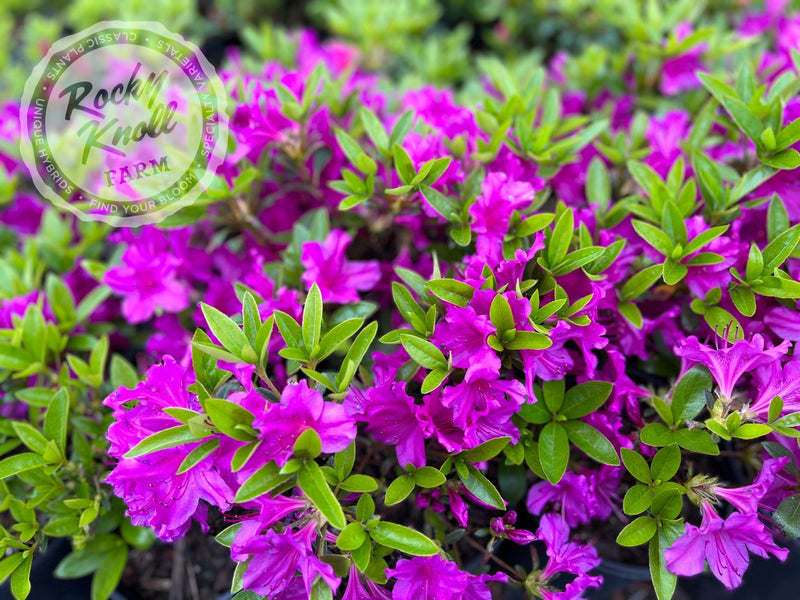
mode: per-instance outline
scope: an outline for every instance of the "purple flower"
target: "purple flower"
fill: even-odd
[[[275,460],[279,466],[284,465],[291,456],[295,441],[306,429],[313,429],[319,434],[322,444],[322,451],[326,453],[334,453],[344,449],[356,438],[356,421],[346,413],[342,405],[324,400],[320,392],[309,388],[305,380],[301,380],[297,385],[287,385],[283,390],[279,404],[268,404],[266,409],[254,419],[253,426],[260,430],[261,450],[266,461]]]
[[[168,356],[162,365],[152,367],[134,390],[120,387],[104,400],[104,404],[112,408],[115,422],[108,428],[109,454],[119,461],[105,481],[113,486],[115,494],[123,499],[129,508],[127,512],[134,524],[150,526],[162,540],[171,541],[186,534],[193,516],[207,530],[207,509],[199,500],[204,500],[225,510],[229,509],[235,493],[218,468],[213,455],[205,459],[186,472],[176,476],[178,468],[186,457],[200,442],[163,450],[135,458],[123,458],[125,454],[139,442],[150,435],[182,424],[162,410],[171,407],[199,410],[199,403],[186,392],[187,371]],[[129,411],[125,406],[132,402],[137,403]]]
[[[396,454],[401,467],[411,463],[418,468],[425,466],[426,460],[424,441],[426,435],[424,418],[414,400],[405,390],[405,383],[401,382],[396,383],[389,382],[364,390],[353,390],[348,407],[351,412],[363,415],[361,419],[367,422],[367,430],[380,442],[396,446]]]
[[[435,344],[441,348],[446,357],[451,352],[453,367],[467,369],[466,375],[468,379],[478,374],[498,376],[500,368],[500,360],[495,350],[490,347],[487,342],[488,337],[496,332],[487,315],[482,314],[478,315],[473,307],[469,306],[463,307],[448,305],[444,321],[437,324],[435,334],[431,340]]]
[[[672,110],[664,114],[662,118],[652,117],[645,133],[652,151],[644,161],[663,177],[666,177],[673,164],[683,154],[680,143],[687,137],[690,127],[690,115],[684,111]]]
[[[714,486],[714,492],[718,497],[728,501],[739,511],[743,513],[757,513],[762,499],[774,482],[777,473],[783,469],[790,461],[790,457],[780,457],[765,460],[755,481],[750,485],[738,488],[726,488],[719,486]]]
[[[791,308],[784,306],[778,306],[769,310],[764,314],[763,321],[779,338],[795,342],[800,341],[800,310]]]
[[[599,588],[603,577],[587,575],[590,571],[597,567],[601,562],[594,547],[570,541],[570,530],[565,520],[557,514],[544,514],[541,519],[539,528],[536,533],[537,537],[546,543],[546,552],[549,558],[545,568],[539,575],[543,584],[562,573],[577,575],[572,581],[568,583],[563,591],[554,591],[548,586],[541,586],[539,592],[545,600],[578,600],[588,588]]]
[[[527,398],[525,389],[521,382],[514,380],[508,381],[496,379],[475,378],[471,381],[466,380],[459,384],[446,387],[442,393],[442,404],[453,409],[454,421],[456,425],[465,429],[477,418],[499,409],[511,406],[515,412],[524,404]]]
[[[782,366],[776,361],[755,370],[755,377],[758,382],[758,395],[749,410],[757,415],[766,422],[771,402],[775,396],[780,396],[784,403],[783,414],[800,411],[800,362],[796,359]]]
[[[430,557],[417,557],[399,560],[395,568],[386,570],[387,576],[397,579],[392,594],[392,600],[491,600],[491,593],[487,584],[489,580],[500,581],[507,581],[505,574],[498,574],[493,577],[484,576],[474,576],[459,570],[454,562],[446,561],[437,555]]]
[[[244,589],[250,590],[262,596],[284,598],[287,591],[299,586],[305,591],[306,597],[310,597],[312,584],[318,575],[335,592],[340,582],[331,566],[319,560],[311,546],[317,537],[316,523],[311,521],[299,530],[288,528],[281,534],[269,529],[262,536],[260,523],[254,521],[245,521],[239,530],[231,547],[232,558],[238,562],[250,560],[242,579]]]
[[[529,205],[535,196],[536,190],[530,183],[522,181],[510,181],[507,175],[501,172],[492,172],[487,175],[482,185],[482,193],[468,210],[473,219],[472,230],[477,234],[476,249],[478,255],[492,261],[502,260],[502,243],[507,230],[512,211],[521,209]]]
[[[365,588],[355,564],[351,564],[349,576],[342,600],[391,600],[391,593],[368,579],[366,581],[366,588]]]
[[[528,492],[526,503],[529,512],[534,515],[540,515],[546,505],[552,504],[555,509],[560,511],[569,527],[574,527],[580,524],[588,523],[592,516],[588,500],[591,496],[591,490],[586,476],[567,471],[557,484],[552,484],[548,481],[541,481],[533,485]]]
[[[734,387],[742,375],[760,366],[767,365],[783,356],[791,345],[787,341],[775,347],[765,348],[764,338],[756,333],[750,342],[741,338],[731,345],[726,344],[723,348],[717,349],[701,344],[695,336],[691,336],[682,341],[675,349],[676,354],[682,358],[686,369],[697,364],[705,365],[710,371],[719,388],[721,395],[729,400],[732,396]]]
[[[149,320],[157,311],[178,312],[190,306],[187,285],[178,279],[178,267],[183,263],[170,250],[165,233],[153,227],[144,227],[139,238],[134,238],[121,257],[122,265],[110,268],[105,274],[104,281],[115,293],[124,297],[122,304],[123,315],[133,324]]]
[[[730,590],[738,587],[749,564],[749,551],[766,559],[769,553],[783,561],[788,557],[788,550],[776,546],[770,534],[754,513],[746,514],[735,512],[726,519],[722,519],[707,502],[702,504],[703,519],[701,526],[687,525],[685,534],[677,539],[665,552],[666,566],[669,571],[677,575],[691,576],[702,572],[706,561],[712,573]]]
[[[518,544],[523,545],[528,545],[537,539],[535,535],[530,531],[522,529],[518,529],[514,527],[518,514],[514,511],[509,511],[501,518],[496,518],[491,521],[490,528],[493,533],[500,537],[505,537]]]
[[[335,230],[331,232],[323,243],[313,241],[304,243],[302,247],[301,261],[306,270],[301,278],[309,290],[315,282],[319,286],[324,302],[343,303],[358,302],[360,298],[357,292],[370,290],[380,281],[380,267],[378,261],[348,261],[345,252],[351,241],[350,236],[343,231]]]
[[[668,58],[664,61],[660,88],[661,92],[668,96],[675,95],[684,91],[697,88],[701,85],[696,72],[705,70],[701,58],[703,53],[707,48],[707,44],[699,44],[676,56]],[[675,32],[676,41],[680,41],[688,36],[691,32],[691,23],[682,23],[677,26]]]
[[[417,557],[399,560],[395,568],[386,570],[387,576],[396,579],[392,594],[392,600],[461,600],[461,595],[467,584],[467,574],[458,569],[455,563],[443,560],[439,555],[428,557]]]

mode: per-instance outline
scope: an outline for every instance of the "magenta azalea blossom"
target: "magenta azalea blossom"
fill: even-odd
[[[782,470],[790,461],[790,457],[780,457],[765,460],[759,473],[754,482],[750,485],[738,488],[727,488],[719,486],[714,486],[714,492],[718,497],[730,502],[740,513],[756,513],[763,498],[772,486],[778,472]]]
[[[164,408],[199,409],[199,403],[186,392],[187,372],[168,355],[162,365],[154,366],[148,371],[146,379],[133,390],[122,387],[114,391],[103,403],[113,409],[116,421],[108,429],[109,454],[119,461],[106,480],[126,503],[133,524],[151,526],[162,540],[171,541],[185,534],[194,516],[207,530],[206,518],[207,508],[199,501],[204,500],[225,510],[229,509],[235,492],[211,456],[180,475],[176,475],[179,466],[199,442],[162,450],[134,458],[124,458],[125,454],[139,442],[150,435],[182,424],[178,420],[164,412]],[[132,402],[136,405],[127,410],[126,405]]]
[[[491,593],[487,584],[488,580],[503,581],[507,579],[502,573],[493,577],[481,576],[474,576],[459,570],[455,563],[446,561],[437,555],[429,557],[416,556],[409,560],[405,559],[399,560],[395,568],[386,570],[387,576],[396,579],[392,594],[392,600],[491,600]]]
[[[303,243],[301,261],[306,271],[301,277],[309,290],[315,282],[319,287],[324,302],[339,303],[358,302],[360,298],[358,292],[371,290],[380,280],[380,269],[378,261],[349,261],[344,254],[351,241],[350,235],[342,231],[336,230],[330,232],[325,241],[321,243],[315,241]]]
[[[769,364],[783,356],[790,346],[788,340],[775,347],[766,347],[764,338],[756,333],[750,341],[741,339],[730,345],[725,344],[722,348],[716,349],[700,343],[695,336],[690,336],[675,348],[675,353],[683,359],[688,368],[697,364],[705,365],[710,371],[719,388],[721,394],[726,398],[731,398],[733,389],[740,378],[746,373],[757,367]]]
[[[685,534],[677,539],[665,552],[666,566],[669,571],[677,575],[691,576],[702,572],[706,561],[712,573],[730,590],[738,587],[749,564],[749,551],[766,559],[769,553],[783,561],[788,557],[788,551],[775,545],[772,536],[758,519],[756,514],[743,514],[737,511],[726,519],[721,518],[707,502],[702,507],[703,519],[700,527],[687,525]]]
[[[157,312],[177,312],[189,307],[188,286],[178,277],[178,268],[183,262],[170,252],[164,233],[153,227],[145,227],[139,237],[133,239],[121,258],[123,264],[109,269],[104,276],[104,282],[117,294],[123,296],[122,307],[123,314],[132,324],[148,320]]]
[[[580,524],[588,523],[592,516],[591,503],[586,501],[591,495],[589,483],[585,475],[567,471],[557,484],[553,484],[548,481],[540,481],[533,485],[528,492],[526,504],[529,512],[534,515],[541,515],[546,505],[551,504],[553,508],[561,513],[569,527],[574,527]]]
[[[245,521],[237,533],[231,549],[232,558],[239,562],[250,560],[242,578],[243,588],[269,598],[277,597],[284,598],[287,591],[297,586],[301,587],[310,599],[313,581],[319,576],[335,592],[341,580],[335,574],[331,566],[319,560],[312,546],[317,537],[316,524],[313,520],[297,531],[287,528],[282,534],[269,529],[262,536],[260,523],[253,521]]]
[[[356,421],[346,413],[342,405],[324,400],[320,392],[309,388],[305,380],[301,380],[298,384],[286,386],[282,392],[280,404],[269,404],[265,410],[253,420],[253,426],[260,431],[261,451],[266,461],[273,460],[282,467],[290,457],[296,440],[306,429],[313,429],[319,434],[323,452],[332,453],[342,450],[352,442],[356,435]]]
[[[590,588],[599,588],[603,577],[587,575],[601,563],[596,550],[593,546],[579,544],[574,541],[570,541],[570,530],[565,520],[557,514],[547,514],[541,517],[539,528],[536,533],[537,537],[546,544],[546,552],[549,559],[540,576],[544,581],[548,581],[563,573],[575,575],[574,579],[567,584],[563,591],[559,591],[547,588],[540,588],[540,592],[545,600],[577,600],[582,597],[584,592]]]

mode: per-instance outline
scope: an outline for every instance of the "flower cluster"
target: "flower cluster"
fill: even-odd
[[[73,228],[24,194],[0,219],[16,236],[0,290],[0,366],[14,373],[0,380],[9,427],[32,452],[24,469],[64,469],[81,502],[63,499],[43,533],[68,518],[89,529],[104,509],[89,490],[99,473],[76,473],[89,433],[102,432],[109,464],[102,483],[124,502],[132,525],[150,527],[163,542],[179,539],[195,522],[208,533],[213,510],[231,524],[216,535],[237,565],[232,588],[243,597],[423,600],[489,600],[493,589],[514,586],[549,600],[577,599],[603,582],[594,571],[605,558],[591,543],[612,528],[619,547],[642,547],[660,600],[671,598],[680,577],[708,570],[730,590],[742,583],[751,553],[786,560],[785,539],[800,536],[800,358],[800,113],[796,16],[771,4],[738,17],[730,36],[703,26],[703,18],[670,10],[645,51],[603,61],[603,72],[586,72],[600,55],[559,53],[536,69],[514,69],[495,62],[460,95],[444,89],[398,86],[370,69],[370,56],[340,41],[319,42],[311,32],[294,34],[301,51],[294,62],[268,61],[257,68],[233,55],[223,74],[234,105],[230,126],[235,143],[214,184],[228,191],[199,212],[112,234],[89,225]],[[81,408],[70,444],[54,423],[70,396],[112,410],[108,419]],[[64,264],[46,240],[84,240],[74,263]],[[36,282],[38,270],[21,268],[26,253],[40,252],[56,278]],[[724,56],[741,52],[744,68],[732,77]],[[720,449],[739,466],[736,479],[724,467]],[[29,434],[25,419],[43,423],[45,436]],[[40,494],[62,493],[29,475]],[[1,167],[13,172],[16,159],[0,153]],[[538,559],[517,561],[519,547]]]

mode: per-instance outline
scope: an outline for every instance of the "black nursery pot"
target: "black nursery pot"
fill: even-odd
[[[32,564],[30,579],[32,587],[28,600],[88,600],[91,596],[91,576],[75,579],[57,579],[52,575],[58,563],[71,551],[71,545],[67,538],[56,538],[49,545],[44,554],[35,558]],[[13,600],[8,580],[0,588],[0,600]],[[116,591],[110,596],[110,600],[129,600]]]

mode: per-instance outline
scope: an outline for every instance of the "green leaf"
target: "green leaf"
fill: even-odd
[[[375,146],[381,153],[387,153],[389,148],[389,139],[383,126],[375,114],[369,109],[362,106],[359,112],[360,119],[368,135]]]
[[[608,439],[595,428],[581,421],[573,420],[567,421],[562,424],[567,433],[569,440],[582,450],[589,456],[600,463],[611,465],[619,465],[620,462],[614,447]]]
[[[368,493],[377,490],[378,484],[374,478],[363,474],[353,474],[340,483],[340,488],[348,492],[363,493]]]
[[[608,208],[611,197],[611,187],[608,172],[603,162],[598,156],[591,160],[587,174],[586,185],[586,196],[589,203],[597,204],[601,211],[605,212]]]
[[[392,294],[396,305],[403,318],[417,331],[424,336],[429,332],[426,323],[426,315],[424,311],[414,299],[410,292],[401,284],[396,282],[392,282]]]
[[[126,545],[120,544],[105,555],[96,572],[92,579],[91,594],[91,600],[106,600],[113,592],[117,587],[128,559],[128,549]]]
[[[697,251],[719,237],[726,232],[729,226],[725,225],[711,228],[699,234],[686,245],[683,252],[683,256],[687,256]]]
[[[390,134],[389,145],[393,146],[397,144],[401,144],[404,140],[407,134],[410,132],[414,122],[415,114],[413,110],[409,110],[401,116],[395,124]]]
[[[251,426],[254,419],[254,415],[246,409],[233,402],[227,400],[216,398],[207,398],[203,404],[203,407],[216,428],[227,436],[239,441],[252,441],[256,437],[248,430]]]
[[[623,500],[623,511],[629,515],[636,515],[642,513],[650,507],[654,496],[654,490],[647,485],[636,484],[627,491]]]
[[[638,453],[627,448],[621,448],[621,454],[622,460],[626,468],[635,478],[643,483],[648,484],[652,482],[652,478],[649,466],[644,458]]]
[[[406,499],[413,491],[416,485],[413,477],[407,474],[399,477],[390,484],[387,489],[384,502],[388,507],[399,503]]]
[[[42,466],[48,463],[41,456],[35,453],[21,453],[2,460],[0,463],[0,479],[4,479],[10,476]]]
[[[361,522],[365,522],[373,516],[375,512],[375,502],[369,494],[362,494],[357,503],[356,508],[356,518]]]
[[[292,317],[286,313],[277,310],[274,312],[275,322],[282,337],[287,347],[303,349],[303,336],[300,324]]]
[[[544,381],[542,385],[542,394],[544,398],[544,403],[550,413],[554,414],[558,413],[564,403],[565,393],[565,381],[561,379]]]
[[[800,240],[800,227],[795,226],[790,229],[778,235],[762,252],[764,261],[763,272],[766,275],[772,275],[775,269],[779,268],[788,257],[794,250]]]
[[[434,188],[423,186],[420,191],[425,201],[445,219],[452,222],[458,222],[460,219],[459,215],[460,207],[458,203],[451,197],[440,192]]]
[[[681,493],[674,489],[667,489],[656,494],[653,499],[651,508],[651,512],[662,519],[675,519],[680,513],[683,505]]]
[[[439,547],[424,534],[398,524],[384,521],[380,521],[370,532],[370,535],[374,541],[387,547],[392,548],[413,556],[432,556],[439,553]]]
[[[767,215],[767,232],[769,240],[774,240],[780,234],[786,231],[790,228],[790,223],[787,211],[781,198],[776,193],[770,202]]]
[[[336,544],[341,550],[350,551],[357,549],[367,540],[367,536],[361,523],[350,523],[344,528],[338,536]]]
[[[620,302],[617,307],[620,314],[636,328],[641,329],[643,325],[643,317],[639,308],[635,303],[628,301],[624,302]]]
[[[677,423],[687,419],[694,419],[705,405],[706,398],[705,394],[706,390],[711,390],[713,380],[710,373],[706,367],[700,365],[696,365],[686,372],[674,389],[671,405],[671,409],[674,422]]]
[[[483,502],[500,510],[506,509],[506,504],[502,496],[493,484],[478,470],[472,464],[466,463],[467,475],[465,478],[460,471],[458,475],[465,487],[475,496]]]
[[[309,353],[318,345],[320,339],[323,311],[323,303],[321,293],[316,283],[314,283],[311,288],[306,298],[303,312],[302,325],[302,336],[304,346]]]
[[[549,422],[544,425],[538,441],[539,447],[539,456],[543,470],[548,480],[553,484],[558,483],[565,473],[569,457],[569,443],[566,431],[561,424],[553,422]]]
[[[562,261],[566,255],[569,248],[574,230],[574,217],[571,209],[567,208],[561,214],[555,224],[551,234],[548,239],[547,256],[548,266],[553,267]]]
[[[747,286],[732,284],[729,289],[729,293],[732,301],[737,310],[744,316],[751,317],[756,313],[756,300],[754,292]]]
[[[258,334],[262,324],[258,310],[258,306],[252,293],[246,290],[242,297],[242,314],[243,328],[245,335],[252,347],[258,351],[259,346],[258,339]]]
[[[669,258],[667,258],[663,265],[663,278],[666,285],[675,285],[681,281],[688,273],[688,269],[683,263],[676,262]]]
[[[445,483],[447,479],[441,471],[433,467],[427,466],[415,470],[414,474],[414,479],[419,486],[428,489],[439,487]]]
[[[656,535],[651,538],[649,546],[649,561],[651,578],[658,600],[670,600],[674,593],[677,582],[677,576],[671,573],[666,567],[665,552],[682,532],[682,526],[680,529],[671,524],[662,524]]]
[[[616,540],[619,545],[629,547],[637,546],[647,542],[657,533],[657,525],[654,518],[647,516],[642,516],[635,519],[623,528],[618,535]]]
[[[339,392],[343,391],[350,383],[375,336],[378,326],[377,322],[373,321],[360,332],[350,347],[342,363],[342,366],[336,378],[336,383]]]
[[[800,494],[795,494],[784,499],[778,507],[773,515],[773,519],[779,524],[788,537],[792,538],[796,538],[800,537]]]
[[[53,396],[46,411],[43,431],[46,438],[55,441],[60,451],[65,455],[68,424],[70,409],[70,399],[66,388],[60,388]]]
[[[48,441],[38,430],[27,422],[19,421],[10,421],[13,429],[20,441],[31,450],[37,454],[42,455],[45,451]]]
[[[26,558],[26,552],[18,552],[5,557],[0,562],[0,583],[6,580]]]
[[[324,335],[319,343],[319,350],[316,356],[317,360],[320,361],[327,357],[332,353],[345,341],[354,335],[360,328],[363,323],[363,318],[351,318],[337,325],[331,329]]]
[[[500,454],[510,441],[510,437],[505,436],[492,439],[485,442],[471,449],[462,452],[461,455],[464,459],[470,462],[475,463],[486,461]]]
[[[512,341],[505,344],[505,348],[511,350],[541,350],[551,347],[553,343],[550,338],[543,334],[532,331],[517,331]]]
[[[422,394],[427,394],[440,387],[443,381],[447,378],[450,373],[450,371],[444,369],[436,368],[429,372],[423,381],[420,390]]]
[[[624,284],[620,294],[620,299],[624,301],[631,300],[637,297],[643,293],[648,289],[661,277],[663,269],[663,265],[653,265],[643,269],[634,275]]]
[[[734,438],[743,439],[754,439],[765,436],[771,433],[772,429],[769,425],[756,423],[748,423],[740,425],[732,434]]]
[[[130,389],[134,389],[139,382],[139,378],[138,374],[132,365],[126,359],[115,353],[112,357],[110,365],[110,380],[112,387],[116,388],[123,387]]]
[[[12,574],[10,582],[10,587],[13,595],[16,600],[25,600],[31,592],[30,574],[33,557],[33,551],[28,551],[24,553],[24,558],[20,564]],[[96,600],[93,596],[91,600]],[[105,600],[104,598],[99,600]]]
[[[351,442],[346,448],[338,452],[334,456],[334,469],[339,480],[344,480],[352,471],[355,460],[355,452],[356,454],[355,442]]]
[[[674,246],[673,240],[660,229],[646,222],[637,220],[633,220],[632,225],[639,236],[660,253],[666,256],[670,255]]]
[[[75,301],[74,297],[68,286],[64,283],[62,279],[51,273],[48,272],[45,283],[45,287],[49,305],[59,323],[72,323],[76,322]]]
[[[76,309],[76,318],[77,322],[84,322],[107,298],[111,296],[111,289],[105,285],[100,285],[88,293],[79,303]]]
[[[675,434],[674,438],[676,443],[682,448],[691,452],[698,452],[701,454],[709,454],[715,457],[719,452],[719,447],[716,445],[708,432],[701,429],[679,429]]]
[[[238,504],[244,503],[266,494],[289,478],[279,473],[280,470],[273,460],[260,468],[247,479],[240,487],[235,495],[234,502]]]
[[[299,458],[307,458],[312,459],[317,457],[321,452],[321,440],[317,431],[312,428],[308,428],[299,435],[295,442],[293,449],[293,456]]]
[[[452,279],[435,279],[426,283],[431,292],[442,300],[461,307],[467,306],[472,299],[475,289],[471,286],[463,282]]]
[[[394,159],[395,169],[403,184],[410,185],[416,174],[416,171],[410,158],[405,150],[399,145],[395,144],[392,148],[392,152]]]
[[[662,482],[671,480],[677,472],[681,464],[681,454],[680,450],[676,444],[671,444],[658,451],[652,460],[650,469],[653,480],[658,480]]]
[[[800,166],[800,152],[792,148],[788,148],[769,156],[761,156],[760,159],[761,163],[773,168],[781,170],[793,170]]]
[[[329,521],[334,528],[342,530],[345,526],[346,521],[340,504],[327,483],[319,466],[314,461],[305,461],[299,471],[297,479],[300,488],[316,507],[325,519]]]
[[[575,419],[583,417],[597,410],[608,398],[613,388],[613,384],[603,381],[591,381],[574,386],[568,390],[565,395],[563,404],[560,408],[560,412],[569,419]]]
[[[412,359],[422,366],[428,369],[447,369],[448,363],[441,351],[431,343],[418,337],[407,335],[401,335],[401,342],[406,351]]]
[[[160,431],[143,439],[125,454],[123,458],[134,458],[155,452],[161,450],[178,446],[197,441],[196,437],[192,434],[188,425],[181,425]]]
[[[232,320],[219,310],[205,303],[201,303],[200,306],[209,327],[221,344],[230,352],[246,362],[251,362],[251,358],[255,357],[255,351],[250,345],[245,335],[239,327]],[[249,349],[249,354],[245,349]]]

